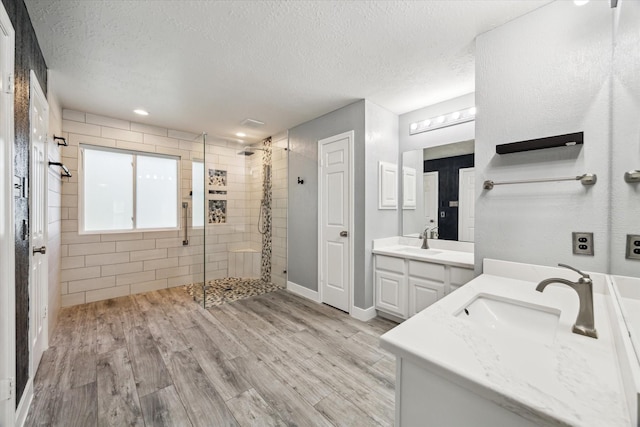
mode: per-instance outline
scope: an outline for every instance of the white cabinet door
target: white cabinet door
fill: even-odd
[[[414,277],[409,277],[409,316],[412,316],[426,308],[444,296],[444,283],[416,278]]]
[[[376,308],[389,313],[405,318],[407,317],[407,289],[405,275],[377,270],[375,272],[376,294]]]

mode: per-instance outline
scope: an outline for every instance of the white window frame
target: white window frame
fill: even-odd
[[[178,231],[182,230],[181,211],[181,202],[182,198],[181,179],[181,156],[168,155],[159,153],[139,151],[92,145],[88,144],[79,144],[78,151],[78,235],[110,234],[135,233],[166,231]],[[137,204],[136,166],[137,162],[134,159],[133,170],[133,214],[134,218],[133,223],[134,229],[108,230],[85,230],[84,221],[84,148],[96,151],[102,151],[137,156],[156,157],[175,160],[177,164],[177,175],[176,184],[177,188],[176,209],[177,227],[137,229],[136,226]]]

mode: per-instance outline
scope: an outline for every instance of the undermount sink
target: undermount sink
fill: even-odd
[[[423,249],[416,247],[403,247],[397,250],[400,252],[403,252],[416,255],[420,255],[431,256],[436,255],[441,253],[441,251],[434,250],[432,249]]]
[[[504,333],[510,335],[517,335],[522,338],[546,344],[553,344],[560,316],[560,310],[490,294],[478,294],[454,314],[456,316],[479,326],[491,329],[499,333]]]

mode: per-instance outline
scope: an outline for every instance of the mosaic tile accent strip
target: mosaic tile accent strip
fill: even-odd
[[[209,169],[208,171],[209,181],[209,185],[218,186],[227,186],[227,171],[225,170]]]
[[[209,208],[208,211],[208,224],[215,224],[226,223],[227,215],[227,200],[209,200],[208,203]]]
[[[263,212],[264,228],[262,235],[261,273],[261,280],[264,282],[271,282],[272,258],[272,139],[270,137],[263,140],[264,153],[263,158],[263,184],[262,182],[264,214]]]
[[[232,278],[224,278],[208,281],[205,287],[206,296],[203,302],[203,283],[198,283],[184,286],[185,291],[189,293],[200,306],[206,303],[203,307],[207,308],[275,291],[285,288],[269,282],[264,282],[258,279]]]

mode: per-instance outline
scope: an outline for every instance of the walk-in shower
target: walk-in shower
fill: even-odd
[[[187,287],[196,300],[206,307],[286,287],[286,217],[287,195],[287,134],[266,139],[254,145],[247,146],[231,141],[217,140],[204,134],[200,137],[202,156],[193,155],[190,161],[191,177],[183,176],[183,188],[188,185],[188,198],[182,201],[189,207],[185,209],[189,245],[182,248],[185,265],[189,264],[191,270],[195,272],[194,283]]]

